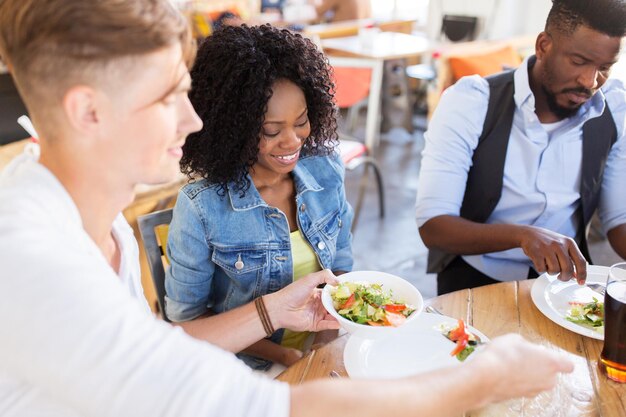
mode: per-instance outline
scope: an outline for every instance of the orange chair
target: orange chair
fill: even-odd
[[[355,58],[329,57],[330,64],[333,68],[334,78],[336,87],[335,98],[338,108],[348,108],[348,131],[351,133],[355,126],[359,110],[365,102],[367,106],[367,111],[364,143],[357,140],[347,134],[340,132],[339,151],[347,170],[353,170],[364,164],[364,170],[361,178],[352,229],[355,229],[368,183],[368,170],[371,166],[374,173],[378,191],[380,218],[384,217],[384,191],[381,171],[376,161],[371,155],[377,149],[380,127],[380,104],[383,70],[383,62],[379,60]]]

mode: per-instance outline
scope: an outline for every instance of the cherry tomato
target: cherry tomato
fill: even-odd
[[[340,306],[340,310],[347,309],[351,307],[354,304],[355,300],[355,295],[354,293],[350,295],[350,296],[342,306]]]

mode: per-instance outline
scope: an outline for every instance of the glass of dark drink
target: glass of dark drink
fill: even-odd
[[[626,261],[613,265],[610,269],[606,288],[604,308],[605,312],[605,327],[604,346],[601,355],[599,365],[610,379],[622,383],[626,383]]]

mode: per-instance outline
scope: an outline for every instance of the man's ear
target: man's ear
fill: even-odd
[[[98,103],[97,96],[97,92],[91,87],[83,85],[79,85],[70,88],[64,95],[62,105],[69,124],[74,129],[79,132],[90,134],[96,133],[99,128]]]
[[[553,44],[553,40],[551,35],[544,31],[539,34],[536,41],[535,48],[535,54],[538,60],[542,60],[551,49]]]

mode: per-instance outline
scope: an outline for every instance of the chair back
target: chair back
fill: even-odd
[[[369,94],[372,75],[372,68],[366,68],[334,67],[333,72],[336,91],[335,92],[335,99],[336,105],[340,108],[349,108],[363,100],[368,98]]]
[[[365,144],[371,153],[375,151],[380,124],[380,106],[383,72],[383,61],[375,59],[362,58],[340,57],[328,56],[329,61],[334,73],[336,86],[336,102],[339,107],[350,107],[363,99],[367,98],[367,111],[365,137]]]
[[[167,236],[172,216],[172,209],[166,209],[141,216],[137,219],[142,240],[145,250],[154,286],[157,294],[158,306],[164,320],[169,322],[165,309],[165,265],[170,263],[166,254]]]
[[[473,41],[476,37],[476,33],[478,18],[474,16],[451,15],[447,14],[442,17],[441,36],[453,42],[468,41]]]

